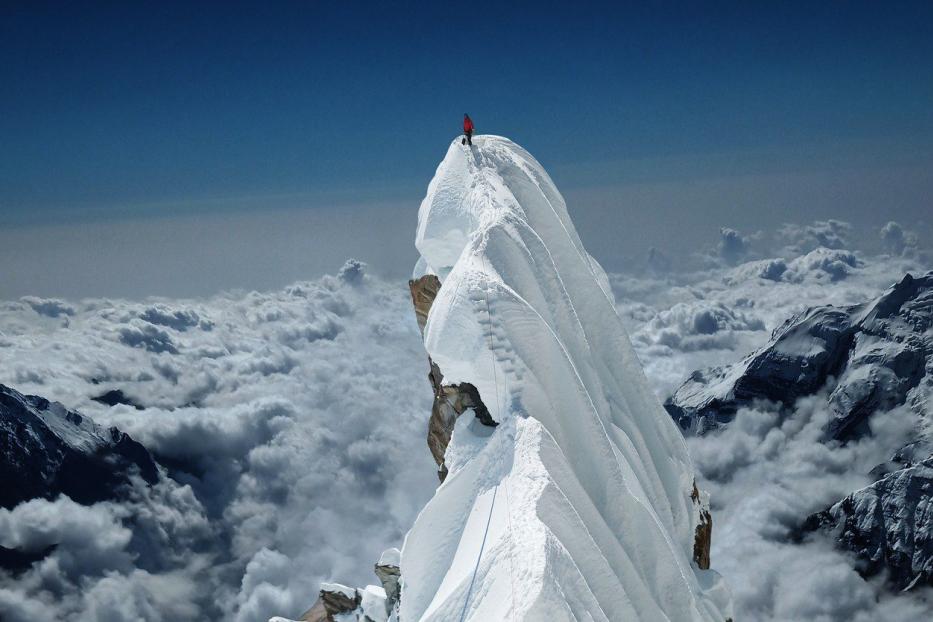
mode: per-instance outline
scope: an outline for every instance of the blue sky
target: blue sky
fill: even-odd
[[[676,240],[678,222],[744,226],[816,216],[879,220],[892,216],[911,223],[926,217],[933,136],[933,6],[929,3],[783,3],[770,9],[739,3],[637,3],[403,3],[399,6],[359,2],[236,3],[30,3],[0,8],[0,227],[55,226],[120,219],[292,209],[373,208],[383,203],[415,206],[465,111],[471,112],[479,131],[509,136],[536,154],[577,208],[584,237],[608,249],[613,241],[595,232],[617,196],[625,200],[624,218],[661,210],[664,220],[648,227],[662,247],[665,227]],[[689,192],[699,182],[765,180],[749,195],[723,185],[720,206]],[[832,193],[866,172],[881,176],[868,192]],[[661,184],[668,190],[641,204],[637,188]]]

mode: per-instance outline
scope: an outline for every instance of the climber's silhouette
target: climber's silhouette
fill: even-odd
[[[472,142],[471,138],[473,133],[474,127],[473,123],[468,114],[464,113],[463,128],[465,137],[462,141],[462,144],[468,144],[472,146]]]

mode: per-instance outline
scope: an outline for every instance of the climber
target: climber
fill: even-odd
[[[471,138],[473,133],[474,127],[473,123],[468,114],[464,113],[463,128],[465,137],[462,141],[462,144],[468,144],[472,146],[472,142]]]

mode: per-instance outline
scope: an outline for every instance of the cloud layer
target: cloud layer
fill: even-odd
[[[59,300],[30,297],[0,303],[0,382],[53,399],[128,432],[155,453],[170,477],[151,489],[139,484],[129,502],[81,507],[68,500],[34,501],[0,513],[0,545],[39,551],[55,546],[44,560],[20,576],[0,576],[0,617],[14,621],[60,617],[107,620],[232,619],[251,622],[275,615],[296,616],[312,603],[321,580],[371,584],[371,566],[384,548],[401,545],[404,534],[436,485],[434,466],[424,440],[431,399],[425,358],[404,282],[388,282],[370,275],[360,262],[348,262],[339,274],[269,292],[231,292],[204,299]],[[820,445],[812,432],[825,415],[823,396],[802,403],[783,425],[768,409],[742,411],[727,433],[690,442],[699,472],[714,496],[714,564],[734,587],[740,619],[838,620],[863,618],[883,606],[888,619],[906,619],[923,604],[912,598],[875,601],[878,590],[851,571],[845,557],[820,540],[792,547],[781,542],[793,520],[866,483],[861,469],[884,454],[884,444],[910,432],[902,416],[878,424],[877,441],[842,449]],[[929,268],[912,234],[896,224],[879,233],[889,251],[873,257],[850,247],[848,224],[832,222],[786,227],[773,237],[723,229],[721,241],[697,259],[695,272],[673,272],[661,253],[649,258],[653,271],[612,275],[612,283],[635,346],[661,398],[696,368],[733,361],[766,341],[771,330],[796,311],[813,304],[853,304],[874,296],[908,271]],[[136,404],[109,407],[92,399],[117,388]]]
[[[405,285],[367,278],[362,264],[349,262],[339,275],[269,293],[239,292],[204,300],[135,302],[97,299],[71,303],[30,299],[0,304],[4,356],[0,364],[0,378],[22,390],[59,400],[105,424],[119,426],[152,450],[172,475],[157,492],[141,486],[133,503],[82,508],[65,499],[32,502],[0,515],[0,544],[38,549],[58,545],[42,564],[25,575],[0,581],[0,612],[5,620],[29,619],[36,611],[107,620],[218,618],[221,612],[235,612],[235,620],[254,621],[276,614],[297,615],[313,602],[320,580],[334,579],[352,583],[372,582],[371,566],[385,547],[398,546],[418,510],[432,494],[437,480],[424,439],[431,398],[426,362]],[[146,409],[98,404],[90,399],[116,387]],[[135,595],[112,604],[107,597],[122,590]],[[184,605],[199,615],[183,615],[172,607]]]
[[[874,481],[866,474],[917,433],[917,416],[906,407],[873,417],[871,436],[845,446],[821,443],[823,427],[831,418],[827,392],[801,399],[789,413],[765,404],[738,412],[733,423],[723,432],[687,439],[701,483],[711,494],[714,523],[712,566],[726,577],[735,595],[737,620],[900,621],[926,619],[933,610],[933,596],[928,589],[895,596],[882,587],[883,576],[866,582],[853,569],[852,560],[819,533],[798,544],[790,544],[790,535],[808,514],[824,509],[850,492]],[[666,274],[663,279],[635,274],[614,274],[613,283],[636,348],[661,398],[667,395],[693,369],[731,362],[766,342],[771,332],[791,315],[812,305],[849,305],[873,298],[909,271],[924,272],[933,267],[917,246],[901,246],[898,240],[914,239],[896,223],[887,225],[880,234],[893,239],[887,254],[873,256],[843,247],[852,228],[843,222],[784,227],[779,233],[783,255],[768,257],[766,251],[742,244],[749,261],[739,264],[728,257],[690,274]],[[723,243],[711,257],[722,257]]]

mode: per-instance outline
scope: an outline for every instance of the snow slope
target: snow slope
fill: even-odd
[[[605,273],[583,248],[558,191],[540,164],[522,148],[501,136],[477,136],[472,149],[454,140],[438,169],[420,209],[416,244],[421,254],[414,276],[438,274],[443,284],[429,312],[424,335],[427,352],[443,372],[445,383],[474,383],[498,427],[483,426],[469,413],[458,418],[444,461],[450,472],[407,536],[401,558],[402,594],[399,621],[505,620],[724,620],[732,615],[729,593],[714,570],[700,570],[692,559],[701,506],[691,498],[694,476],[683,438],[652,393],[615,309]]]

